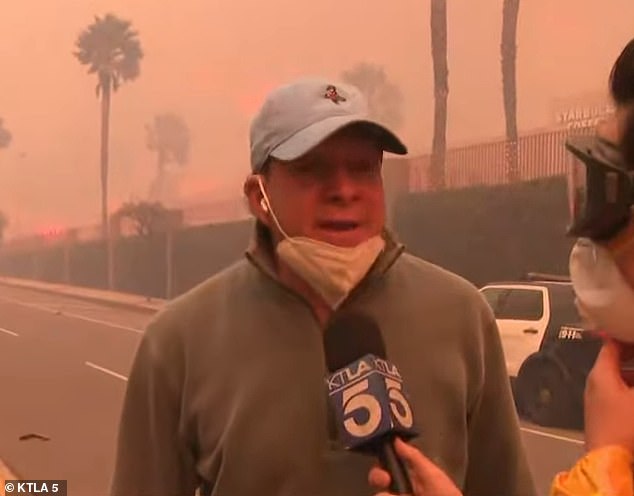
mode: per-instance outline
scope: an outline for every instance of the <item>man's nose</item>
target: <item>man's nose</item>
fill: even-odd
[[[331,170],[326,179],[326,190],[329,201],[334,201],[342,203],[345,203],[353,201],[357,199],[359,195],[359,190],[357,182],[347,169],[343,168],[336,168],[338,169]]]

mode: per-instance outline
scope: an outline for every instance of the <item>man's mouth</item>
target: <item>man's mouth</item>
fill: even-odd
[[[337,231],[343,232],[353,230],[359,227],[359,223],[354,221],[342,220],[333,220],[329,221],[319,222],[319,227],[326,230]]]

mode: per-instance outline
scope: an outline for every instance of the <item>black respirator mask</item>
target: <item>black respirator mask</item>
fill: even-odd
[[[619,149],[617,146],[597,136],[580,136],[569,139],[566,143],[566,148],[569,152],[568,195],[571,220],[568,230],[568,235],[574,237],[583,237],[598,241],[610,239],[629,223],[634,202],[634,171],[631,164],[625,164]]]

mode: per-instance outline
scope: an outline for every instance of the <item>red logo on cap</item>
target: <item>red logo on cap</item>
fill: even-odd
[[[335,103],[338,104],[341,102],[345,102],[346,100],[347,99],[339,95],[336,87],[332,85],[331,85],[327,87],[326,92],[324,96],[327,99],[329,99]]]

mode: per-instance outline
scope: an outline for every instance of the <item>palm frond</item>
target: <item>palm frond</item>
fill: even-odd
[[[75,43],[76,49],[73,54],[81,64],[89,66],[88,74],[98,73],[100,80],[104,72],[108,74],[112,87],[115,91],[119,88],[122,82],[133,80],[140,74],[140,61],[143,55],[137,31],[133,30],[131,22],[120,18],[108,12],[104,17],[96,16],[93,23],[86,27],[79,35]],[[101,81],[101,90],[104,85]]]

